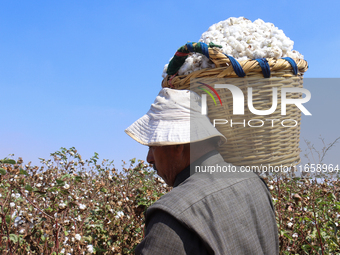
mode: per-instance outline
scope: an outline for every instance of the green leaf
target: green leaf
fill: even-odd
[[[100,191],[104,192],[102,193],[107,193],[109,191],[105,188],[101,188]]]
[[[7,224],[10,224],[11,216],[10,215],[6,215],[5,219]]]
[[[4,160],[0,160],[1,163],[12,164],[16,164],[16,161],[12,159],[2,159]]]
[[[82,177],[80,176],[75,176],[75,178],[74,178],[76,182],[81,182],[82,181]]]
[[[66,178],[69,178],[70,176],[70,174],[66,174],[62,176],[61,179],[62,180]]]
[[[46,210],[44,211],[48,212],[52,212],[53,210],[53,208],[49,207],[44,209]]]
[[[92,236],[85,236],[84,239],[86,241],[89,243],[92,243]]]
[[[323,201],[322,200],[321,198],[317,198],[315,201],[315,204],[317,204]]]
[[[300,247],[308,254],[311,249],[311,246],[307,244],[303,245]]]
[[[66,190],[61,190],[60,192],[63,194],[67,195],[71,194]]]
[[[328,195],[330,199],[335,200],[336,200],[336,196],[332,193],[331,193]]]
[[[62,186],[66,183],[62,180],[56,179],[57,184],[61,186]]]
[[[28,176],[30,175],[26,172],[28,171],[26,171],[21,168],[20,169],[19,175],[20,173],[20,175],[24,175]]]
[[[17,243],[18,241],[18,236],[14,234],[10,234],[9,237],[9,238],[13,243]]]
[[[46,191],[50,192],[54,192],[60,189],[56,188],[58,187],[54,187],[50,188]]]
[[[95,251],[98,252],[104,252],[108,250],[104,249],[103,249],[99,247],[94,247]]]
[[[291,236],[286,233],[282,234],[287,237],[289,239],[293,240],[292,236]]]
[[[25,187],[26,190],[29,191],[33,191],[33,188],[29,185],[27,184]]]
[[[5,175],[7,173],[5,169],[1,168],[0,169],[0,173],[1,175]]]
[[[42,191],[35,188],[33,191],[33,192],[43,195],[47,192],[46,191]]]

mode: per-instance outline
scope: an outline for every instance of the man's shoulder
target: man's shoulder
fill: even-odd
[[[179,216],[190,208],[199,207],[211,200],[224,198],[225,203],[226,202],[241,194],[244,195],[249,192],[266,193],[265,189],[259,177],[252,173],[249,174],[242,177],[232,176],[197,173],[191,176],[178,186],[168,193],[164,195],[148,209],[148,214],[155,210],[163,210],[175,216]]]
[[[261,199],[266,201],[271,200],[270,195],[261,179],[255,173],[249,172],[241,172],[239,167],[233,166],[232,164],[226,163],[219,153],[212,152],[202,161],[197,164],[193,164],[190,177],[181,182],[177,187],[162,197],[149,208],[147,214],[151,214],[155,211],[162,210],[181,219],[181,215],[186,212],[198,210],[202,207],[211,206],[221,208],[237,201],[244,201],[245,206],[255,200]],[[200,171],[196,171],[196,165],[200,166]],[[251,197],[250,202],[245,200]]]

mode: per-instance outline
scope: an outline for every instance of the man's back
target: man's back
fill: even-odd
[[[199,173],[182,178],[188,173],[181,173],[179,177],[183,179],[172,191],[165,195],[148,209],[146,216],[146,237],[136,250],[136,254],[271,254],[278,254],[278,236],[274,211],[270,195],[261,179],[253,173],[248,173],[241,178],[231,173],[211,174]],[[227,166],[220,154],[211,153],[199,164],[203,166],[222,165]]]

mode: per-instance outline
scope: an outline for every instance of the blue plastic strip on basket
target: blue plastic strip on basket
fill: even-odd
[[[259,59],[255,59],[259,64],[262,70],[263,76],[266,78],[270,78],[270,67],[267,60],[264,58],[257,58]]]
[[[240,77],[243,77],[247,74],[245,74],[243,69],[239,63],[236,59],[224,53],[222,53],[230,59],[231,63],[236,74]]]
[[[294,74],[297,75],[298,73],[298,68],[296,63],[292,58],[288,57],[283,57],[285,58],[281,58],[289,62],[293,69]]]
[[[186,44],[187,48],[190,52],[193,52],[194,51],[193,47],[193,43],[191,42]]]
[[[200,42],[202,54],[204,54],[209,60],[209,54],[208,45],[202,42]]]

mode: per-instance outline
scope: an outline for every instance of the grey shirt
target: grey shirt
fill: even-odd
[[[279,254],[278,235],[275,214],[270,195],[265,185],[257,175],[253,173],[242,174],[226,173],[217,174],[201,173],[190,174],[190,168],[186,168],[176,177],[174,189],[162,197],[149,208],[146,213],[146,222],[145,237],[135,250],[135,254],[224,254],[268,254],[272,255]],[[205,155],[191,166],[191,172],[194,165],[207,166],[217,165],[228,166],[218,152],[214,151]]]

